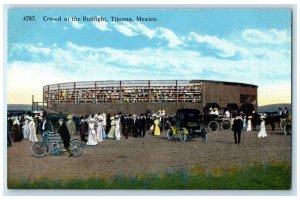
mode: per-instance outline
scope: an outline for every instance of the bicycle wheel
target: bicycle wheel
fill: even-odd
[[[168,129],[167,134],[167,138],[168,140],[172,140],[174,138],[172,129],[170,129],[172,128]]]
[[[208,128],[210,132],[217,132],[219,128],[219,124],[215,121],[211,121],[208,125]]]
[[[72,139],[70,142],[70,149],[73,154],[74,158],[75,157],[82,155],[84,148],[84,143],[82,142],[78,139]]]
[[[227,119],[226,119],[224,120],[223,120],[221,124],[221,128],[225,131],[230,131],[232,126],[231,121]]]
[[[31,147],[31,154],[36,157],[42,157],[46,155],[48,151],[48,145],[46,143],[42,142],[38,142],[40,141],[33,143]]]

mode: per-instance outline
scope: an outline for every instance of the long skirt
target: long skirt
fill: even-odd
[[[108,135],[108,138],[115,138],[115,127],[116,126],[112,125]]]

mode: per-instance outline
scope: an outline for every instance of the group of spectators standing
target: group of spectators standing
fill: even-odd
[[[241,131],[244,129],[248,132],[249,131],[256,130],[256,126],[258,125],[260,126],[260,130],[258,133],[258,138],[262,138],[267,136],[266,127],[266,123],[267,125],[266,119],[268,119],[268,123],[271,127],[272,131],[273,130],[275,129],[273,127],[276,120],[281,123],[283,119],[288,117],[289,113],[288,109],[286,106],[284,112],[281,107],[279,107],[278,112],[275,116],[271,117],[266,113],[258,113],[254,111],[253,111],[251,115],[246,115],[242,112],[241,111],[240,116],[236,116],[233,122],[232,131],[233,129],[234,135],[235,144],[239,144],[240,142]]]
[[[153,114],[149,113],[143,113],[139,115],[133,114],[124,113],[112,114],[101,113],[83,116],[80,117],[79,127],[79,131],[80,137],[82,141],[86,142],[87,145],[96,145],[100,143],[105,139],[114,139],[119,140],[124,136],[127,140],[129,136],[136,137],[144,138],[147,132],[156,136],[159,136],[162,130],[166,129],[170,126],[174,119],[173,115],[166,116],[162,113],[158,114]]]
[[[100,113],[82,116],[80,117],[80,121],[74,119],[77,117],[68,114],[66,119],[60,119],[57,124],[51,123],[46,112],[34,114],[35,113],[29,113],[18,115],[8,115],[8,132],[7,143],[9,147],[12,144],[11,137],[14,142],[19,142],[23,139],[27,139],[31,142],[37,142],[37,134],[41,134],[43,140],[46,140],[45,132],[57,132],[61,135],[68,135],[72,136],[79,135],[81,140],[88,145],[97,145],[105,139],[113,139],[120,140],[121,136],[127,139],[129,136],[136,137],[145,137],[147,131],[155,136],[159,136],[162,130],[167,129],[175,121],[175,116],[171,115],[166,117],[164,112],[159,111],[158,113],[152,114],[150,112],[139,114],[141,115],[123,113],[113,114]],[[67,133],[60,133],[59,130],[63,124],[67,129]],[[55,128],[59,123],[58,130]]]

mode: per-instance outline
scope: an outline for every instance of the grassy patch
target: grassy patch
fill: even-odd
[[[111,178],[107,177],[97,178],[95,177],[84,179],[53,180],[44,178],[40,179],[36,179],[8,180],[8,189],[143,189],[155,189],[159,190],[168,189],[185,189],[196,190],[203,189],[208,190],[212,189],[239,190],[289,190],[291,187],[291,166],[287,163],[277,161],[273,161],[268,164],[262,164],[256,163],[246,168],[242,169],[238,166],[234,165],[227,169],[215,167],[206,172],[202,166],[196,166],[190,170],[183,169],[177,171],[167,172],[163,174],[143,174],[133,177],[128,177],[116,176]]]

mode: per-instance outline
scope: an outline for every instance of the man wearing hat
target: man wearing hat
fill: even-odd
[[[68,121],[67,120],[66,125],[70,134],[73,135],[76,133],[76,126],[74,121],[73,120],[73,116],[69,114],[67,117]]]
[[[241,133],[243,126],[243,121],[242,121],[240,116],[236,116],[236,117],[233,122],[232,130],[234,131],[234,136],[235,144],[239,144],[240,143]]]
[[[80,136],[81,140],[82,141],[86,143],[87,143],[86,136],[88,132],[88,127],[89,129],[88,125],[89,126],[86,120],[82,115],[80,118],[79,128],[80,132]]]
[[[69,154],[69,157],[73,156],[73,155],[69,147],[70,147],[70,141],[71,137],[69,133],[68,129],[64,123],[64,119],[60,118],[62,119],[59,119],[58,124],[59,122],[59,127],[58,132],[63,142],[64,146],[64,147]]]
[[[42,119],[42,123],[41,121],[39,129],[41,134],[42,134],[43,140],[44,141],[48,140],[47,139],[47,137],[48,133],[52,131],[53,130],[51,122],[48,119],[48,117],[46,112],[43,112]]]

